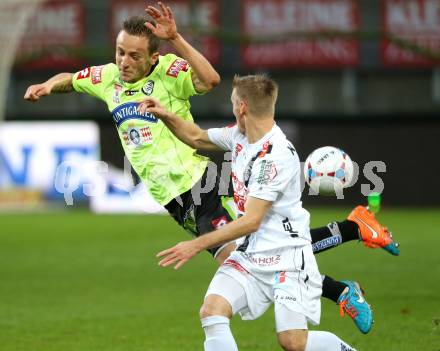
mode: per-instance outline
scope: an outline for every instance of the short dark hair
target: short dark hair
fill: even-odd
[[[249,107],[249,111],[254,115],[258,116],[259,115],[274,114],[275,106],[278,94],[278,86],[276,82],[265,74],[258,74],[254,75],[241,76],[235,75],[233,80],[232,87],[236,89],[236,92],[239,98],[247,101]]]
[[[149,54],[154,54],[152,53],[157,52],[160,44],[160,39],[153,34],[150,29],[145,26],[145,22],[151,23],[155,26],[155,22],[150,20],[144,16],[132,16],[124,21],[122,26],[122,30],[131,35],[136,36],[142,36],[147,38],[149,43]]]

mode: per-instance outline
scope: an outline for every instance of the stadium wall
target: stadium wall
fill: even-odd
[[[320,205],[339,206],[356,204],[365,200],[366,191],[374,189],[374,185],[380,184],[378,177],[383,181],[383,204],[396,206],[439,206],[440,190],[437,184],[438,174],[440,174],[440,164],[435,162],[440,136],[440,121],[431,119],[424,120],[419,117],[418,122],[414,124],[415,116],[408,119],[402,119],[395,115],[379,118],[345,119],[294,119],[280,118],[278,123],[294,144],[300,156],[300,160],[304,161],[308,154],[319,146],[330,145],[337,146],[345,150],[359,165],[361,170],[358,181],[350,188],[345,191],[343,200],[308,195],[308,187],[303,194],[303,199],[306,205]],[[122,169],[123,165],[123,157],[122,150],[113,125],[101,122],[102,158]],[[373,161],[380,166],[386,165],[386,172],[379,172],[374,166],[371,170],[372,175],[366,177],[363,173],[366,164]],[[229,124],[232,120],[218,119],[212,119],[199,124],[204,128]],[[223,154],[212,154],[211,157],[219,164],[224,161]]]

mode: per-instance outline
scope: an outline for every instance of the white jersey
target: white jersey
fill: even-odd
[[[256,198],[273,202],[259,229],[255,232],[247,236],[237,250],[246,254],[245,256],[263,270],[288,269],[289,261],[292,262],[289,253],[294,251],[284,249],[311,244],[309,225],[310,214],[302,207],[300,178],[301,170],[298,154],[279,127],[275,124],[271,130],[255,144],[249,144],[245,135],[240,132],[237,126],[209,129],[208,134],[211,141],[222,149],[232,152],[232,177],[234,192],[234,198],[239,216],[244,214],[244,204],[249,196]]]

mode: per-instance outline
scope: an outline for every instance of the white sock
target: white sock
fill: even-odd
[[[356,351],[355,349],[343,341],[338,337],[330,332],[322,331],[309,331],[305,351]]]
[[[201,319],[202,326],[205,332],[206,340],[205,338],[204,349],[206,351],[238,351],[238,348],[232,334],[229,326],[230,322],[228,318],[223,316],[212,316]]]

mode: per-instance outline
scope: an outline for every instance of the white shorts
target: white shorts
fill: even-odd
[[[233,252],[229,258],[218,270],[210,284],[206,296],[214,294],[224,297],[231,304],[234,314],[238,312],[243,320],[251,320],[259,317],[274,303],[278,331],[278,326],[302,325],[302,327],[283,329],[304,329],[304,325],[297,320],[293,321],[284,321],[282,315],[288,318],[298,314],[304,316],[306,321],[315,325],[319,324],[321,308],[320,299],[322,291],[322,280],[310,245],[294,249],[303,251],[300,256],[304,257],[303,269],[295,269],[291,271],[265,272],[251,269],[241,253]],[[286,309],[294,313],[284,313]]]

